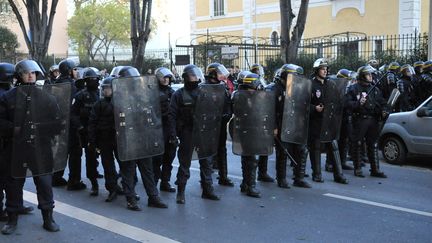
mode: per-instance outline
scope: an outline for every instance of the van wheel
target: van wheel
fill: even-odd
[[[405,146],[401,140],[395,137],[389,137],[384,140],[382,152],[384,159],[389,163],[397,165],[403,165],[405,162],[407,153],[406,150]]]

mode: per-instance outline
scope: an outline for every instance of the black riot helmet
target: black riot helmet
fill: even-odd
[[[101,95],[99,96],[103,97],[108,98],[112,96],[112,85],[113,79],[116,77],[108,77],[104,79],[103,78],[101,85]]]
[[[247,76],[243,79],[243,83],[240,85],[239,86],[240,89],[251,89],[256,90],[263,89],[263,87],[260,79],[260,75],[254,73],[250,73],[246,75]]]
[[[262,65],[255,63],[256,64],[252,64],[250,68],[250,72],[257,74],[261,76],[264,76],[265,75],[264,71],[264,67],[263,69]]]
[[[432,61],[426,61],[423,66],[423,71],[426,72],[432,72]]]
[[[72,77],[72,70],[78,66],[78,63],[70,58],[69,58],[62,60],[59,64],[59,66],[60,76],[65,77]]]
[[[414,68],[409,64],[405,64],[401,66],[400,71],[403,77],[410,77],[415,74]]]
[[[219,81],[223,81],[227,79],[230,73],[229,72],[224,65],[223,65],[219,63],[212,63],[208,65],[206,69],[206,74],[209,79],[211,79]]]
[[[279,73],[280,81],[284,86],[286,83],[287,78],[288,74],[301,75],[305,72],[304,71],[302,67],[294,64],[284,64],[280,69]]]
[[[84,68],[82,72],[82,76],[81,78],[85,83],[86,87],[91,90],[94,90],[98,88],[99,84],[100,77],[99,70],[93,67],[86,67],[88,68]]]
[[[169,78],[169,83],[170,85],[174,77],[173,73],[167,68],[163,67],[162,67],[155,69],[155,75],[158,80],[158,81],[160,85],[162,81],[163,83],[165,78]]]
[[[416,73],[417,74],[421,74],[423,71],[424,62],[422,61],[417,61],[415,62],[414,62],[413,66]]]
[[[391,72],[398,73],[400,70],[400,64],[397,62],[391,62],[388,67],[388,71],[393,71]]]
[[[36,80],[43,80],[44,76],[44,75],[39,65],[33,60],[22,60],[15,65],[15,77],[17,78],[18,82],[22,82],[22,75],[25,74],[33,72],[36,74]]]
[[[337,78],[344,78],[349,79],[351,76],[352,71],[351,71],[347,69],[340,69],[337,73],[337,75],[336,73]]]
[[[196,66],[192,64],[188,64],[183,70],[182,77],[183,78],[185,83],[192,82],[198,82],[196,83],[202,82],[205,80],[204,76],[201,70]]]
[[[361,67],[360,67],[357,72],[358,74],[358,80],[363,82],[370,83],[372,82],[372,77],[369,81],[366,77],[366,75],[370,74],[371,76],[374,71],[374,70],[370,65],[366,65]]]
[[[119,71],[125,66],[117,66],[113,68],[110,74],[110,76],[114,77],[118,77],[118,75]]]
[[[118,76],[121,77],[139,77],[140,75],[139,71],[135,68],[131,66],[123,66],[119,71]]]
[[[251,72],[246,70],[244,71],[242,71],[238,74],[237,79],[237,83],[238,85],[242,84],[245,77],[249,74],[251,74]]]
[[[0,63],[0,83],[4,83],[11,84],[13,83],[13,79],[15,70],[15,66],[13,64],[9,63]]]

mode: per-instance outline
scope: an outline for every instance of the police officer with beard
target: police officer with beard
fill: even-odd
[[[88,123],[88,147],[93,150],[96,148],[100,151],[102,163],[104,169],[105,187],[109,193],[108,198],[104,201],[109,202],[113,201],[122,190],[117,183],[117,174],[114,157],[119,161],[118,157],[115,134],[114,113],[112,101],[112,83],[113,77],[107,77],[102,81],[101,88],[101,98],[94,105],[91,110]]]
[[[414,95],[413,78],[414,70],[412,66],[408,64],[406,64],[401,67],[400,73],[401,71],[401,77],[397,82],[397,89],[398,89],[400,93],[399,102],[399,109],[397,109],[401,112],[414,110],[413,109],[415,108]]]
[[[340,156],[338,150],[337,142],[335,141],[325,143],[321,143],[321,134],[324,110],[326,108],[325,99],[326,95],[333,95],[326,93],[327,86],[329,81],[327,78],[328,63],[322,58],[315,60],[313,66],[314,72],[312,80],[312,90],[309,125],[309,144],[310,158],[312,166],[312,179],[316,182],[323,182],[321,171],[321,145],[323,145],[330,156],[329,160],[333,162],[333,176],[336,183],[347,184],[348,182],[342,174]]]
[[[180,88],[173,94],[170,105],[169,118],[170,130],[169,128],[170,140],[174,140],[178,137],[180,141],[177,154],[180,166],[178,167],[177,178],[175,184],[178,186],[177,191],[176,202],[179,204],[185,204],[185,190],[187,181],[190,177],[190,169],[193,150],[192,137],[193,132],[194,114],[194,110],[199,92],[198,84],[206,79],[199,68],[194,65],[187,65],[183,70],[182,77],[184,81],[184,87]],[[212,169],[208,159],[199,159],[200,167],[201,184],[203,189],[202,198],[213,200],[219,200],[219,196],[215,195],[212,183]]]
[[[10,141],[6,147],[6,155],[7,171],[11,171],[12,148],[14,133],[14,121],[16,106],[17,88],[12,88],[7,92],[0,96],[0,130],[3,138]],[[16,230],[18,218],[18,214],[22,211],[23,199],[23,187],[25,182],[25,178],[13,178],[10,172],[7,174],[6,195],[7,195],[6,208],[8,215],[8,221],[3,227],[1,232],[6,235],[12,234]],[[53,214],[54,202],[52,188],[52,174],[38,176],[34,176],[33,180],[37,190],[38,208],[41,209],[44,223],[43,228],[48,231],[53,232],[59,231],[59,227],[53,219]],[[15,66],[15,77],[17,80],[17,85],[34,85],[38,76],[43,78],[43,74],[37,63],[32,60],[24,60],[19,62]],[[50,107],[55,106],[49,98],[45,96],[47,103],[46,105]]]
[[[77,128],[81,145],[81,147],[85,149],[86,163],[86,171],[87,177],[90,181],[92,186],[90,196],[98,196],[97,167],[97,156],[95,148],[88,146],[88,122],[91,110],[93,106],[99,99],[99,75],[91,68],[85,68],[83,71],[83,75],[82,80],[86,83],[86,88],[80,91],[76,94],[71,108],[72,126]],[[70,178],[77,182],[81,180],[81,158],[79,158],[79,163],[73,166],[70,171]]]
[[[276,142],[276,163],[277,183],[280,188],[290,188],[286,179],[287,156],[284,148],[290,153],[297,164],[294,167],[294,180],[293,185],[297,187],[309,188],[312,186],[304,180],[305,174],[305,169],[308,151],[306,144],[299,144],[282,142]],[[276,117],[277,139],[281,141],[282,122],[283,120],[286,86],[288,74],[299,75],[303,75],[303,68],[294,64],[284,64],[280,69],[278,75],[279,75],[275,80],[275,82],[266,87],[266,90],[271,90],[275,92],[276,104],[275,108],[276,110]]]
[[[350,86],[346,98],[346,104],[353,114],[353,128],[352,157],[354,165],[354,175],[358,177],[364,177],[361,167],[361,145],[364,137],[366,141],[367,153],[371,168],[370,175],[374,177],[386,178],[387,176],[379,169],[378,144],[378,140],[380,132],[379,121],[388,116],[386,101],[383,97],[380,90],[372,86],[372,75],[373,69],[369,66],[363,66],[358,69],[358,82],[355,84]]]
[[[227,122],[231,119],[232,115],[231,105],[230,100],[230,95],[227,89],[225,93],[225,102],[224,106],[221,126],[219,139],[218,150],[216,157],[216,161],[217,165],[219,178],[218,182],[220,185],[233,187],[234,183],[228,178],[227,152],[226,146],[227,134]],[[206,84],[219,84],[224,83],[224,80],[228,78],[229,72],[222,64],[216,63],[212,63],[207,66],[206,73]]]
[[[169,126],[168,119],[169,107],[172,95],[174,92],[170,85],[174,77],[174,76],[170,70],[164,67],[161,67],[155,70],[155,74],[158,81],[159,87],[159,94],[161,107],[162,119],[163,131],[165,146],[165,150],[164,154],[157,156],[153,158],[153,169],[155,177],[155,183],[157,184],[160,178],[161,181],[160,186],[160,191],[172,192],[176,192],[175,188],[171,186],[169,182],[171,177],[172,165],[175,155],[177,144],[177,140],[169,140]]]

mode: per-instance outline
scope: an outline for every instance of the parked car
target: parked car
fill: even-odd
[[[416,156],[421,156],[432,157],[432,95],[413,111],[396,113],[391,114],[385,124],[380,137],[379,144],[383,157],[389,163],[401,165],[405,162],[407,157],[415,155]]]

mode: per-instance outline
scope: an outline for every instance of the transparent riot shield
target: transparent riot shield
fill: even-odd
[[[306,144],[308,137],[308,131],[311,91],[312,85],[311,81],[303,76],[290,74],[287,77],[284,105],[284,111],[282,120],[281,139],[284,142],[299,144]]]
[[[114,118],[116,131],[117,147],[120,160],[125,161],[134,160],[151,157],[164,153],[164,143],[160,104],[159,99],[159,90],[157,81],[154,76],[143,76],[141,77],[136,77],[118,78],[113,80],[113,94],[112,99],[114,107]]]
[[[199,86],[199,92],[194,110],[193,125],[193,149],[192,160],[207,158],[216,154],[218,146],[223,108],[226,98],[226,90],[224,85],[220,84],[203,84]]]
[[[331,77],[327,82],[324,101],[323,119],[321,129],[321,142],[329,142],[339,139],[342,120],[344,103],[344,99],[349,81],[345,78],[341,78]]]
[[[68,142],[70,113],[71,85],[67,83],[40,86],[38,85],[23,85],[16,88],[16,104],[14,116],[14,127],[12,157],[12,164],[11,168],[13,177],[20,178],[31,176],[38,176],[52,173],[63,170],[66,166],[68,151]]]
[[[261,91],[253,91],[239,90],[234,93],[233,98],[233,108],[234,116],[231,122],[233,122],[233,128],[232,149],[234,154],[244,156],[264,155],[263,156],[271,155],[273,152],[274,137],[273,132],[275,124],[275,97],[273,92]]]

